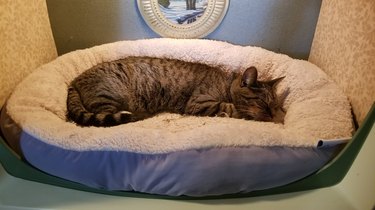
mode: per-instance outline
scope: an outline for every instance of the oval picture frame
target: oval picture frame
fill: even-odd
[[[143,18],[149,27],[155,32],[163,37],[178,38],[201,38],[206,36],[215,30],[220,24],[226,14],[229,4],[229,0],[187,0],[183,1],[179,0],[137,0],[138,8]],[[190,1],[194,4],[189,5]]]

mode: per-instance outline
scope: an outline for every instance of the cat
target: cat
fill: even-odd
[[[228,117],[249,120],[282,122],[285,114],[275,94],[275,87],[284,77],[266,81],[257,81],[258,73],[255,67],[249,67],[243,73],[235,72],[228,73],[220,69],[203,64],[163,58],[141,57],[128,57],[118,60],[99,64],[84,72],[72,81],[68,88],[67,107],[67,118],[82,126],[110,126],[142,120],[163,112],[176,113],[186,115]]]

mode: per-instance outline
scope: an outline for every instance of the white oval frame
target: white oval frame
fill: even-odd
[[[229,0],[208,0],[207,8],[201,17],[196,21],[187,25],[181,25],[173,23],[165,17],[159,8],[158,0],[137,0],[138,8],[148,26],[157,33],[163,37],[180,38],[201,38],[206,36],[210,33],[216,29],[223,19],[227,11],[229,4]]]

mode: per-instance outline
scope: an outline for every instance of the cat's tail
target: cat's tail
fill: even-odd
[[[134,119],[131,112],[122,111],[115,113],[94,113],[90,112],[86,109],[82,103],[80,95],[76,89],[72,86],[68,87],[67,108],[67,118],[82,126],[113,126],[130,122],[134,121]]]

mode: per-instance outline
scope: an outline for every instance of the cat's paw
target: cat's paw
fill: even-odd
[[[119,113],[123,114],[132,115],[134,113],[127,111],[120,111]]]
[[[230,117],[227,113],[223,112],[220,113],[216,116],[221,117],[228,117],[229,118]]]
[[[220,110],[218,116],[221,117],[233,117],[235,118],[238,114],[236,109],[234,105],[235,104],[230,103],[226,103],[224,102],[220,104]]]

